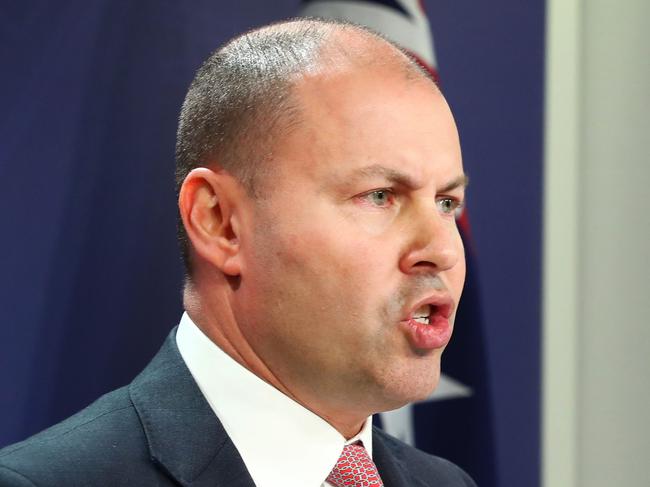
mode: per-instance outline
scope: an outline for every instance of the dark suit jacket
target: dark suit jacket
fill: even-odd
[[[174,330],[154,359],[130,385],[111,392],[70,418],[22,442],[0,450],[0,487],[105,486],[109,487],[130,486],[254,487],[253,482],[238,452],[192,378],[177,349]],[[373,456],[386,487],[466,487],[475,485],[463,471],[445,460],[428,455],[402,443],[375,428],[373,432]]]

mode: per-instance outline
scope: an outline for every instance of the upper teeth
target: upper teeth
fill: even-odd
[[[415,311],[412,318],[416,321],[427,324],[431,321],[429,319],[431,308],[429,304],[422,306]]]

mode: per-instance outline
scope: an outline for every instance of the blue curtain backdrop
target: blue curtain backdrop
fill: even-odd
[[[0,250],[0,446],[17,441],[73,413],[103,393],[130,381],[149,359],[179,318],[181,272],[175,241],[175,199],[173,191],[173,152],[177,114],[192,73],[212,49],[235,33],[263,23],[296,15],[300,1],[248,1],[233,4],[203,0],[193,2],[105,0],[5,2],[0,6],[0,196],[2,219]],[[461,134],[466,168],[472,180],[469,203],[474,243],[479,262],[490,383],[494,400],[498,476],[502,486],[539,486],[539,323],[544,0],[480,2],[425,1],[436,41],[436,50],[445,93],[455,113]]]

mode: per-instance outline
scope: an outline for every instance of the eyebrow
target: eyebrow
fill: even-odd
[[[398,170],[384,166],[380,164],[374,164],[354,170],[346,176],[346,180],[353,182],[365,177],[375,177],[379,176],[384,178],[391,182],[409,187],[418,187],[417,181],[409,175]],[[446,184],[438,191],[443,192],[451,191],[460,187],[466,188],[469,183],[469,179],[466,174],[462,174]]]
[[[462,174],[462,175],[447,183],[444,187],[439,190],[442,192],[446,192],[451,191],[460,187],[466,188],[469,184],[469,178],[466,174]]]

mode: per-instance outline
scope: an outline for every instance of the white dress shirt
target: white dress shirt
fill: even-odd
[[[361,440],[368,453],[372,458],[372,440],[371,417],[367,419],[361,431],[353,438],[347,441],[337,430],[324,420],[258,377],[233,359],[212,342],[192,321],[184,312],[177,331],[176,340],[181,355],[197,384],[240,454],[253,480],[258,487],[324,487],[331,486],[325,480],[336,463],[345,445]]]

